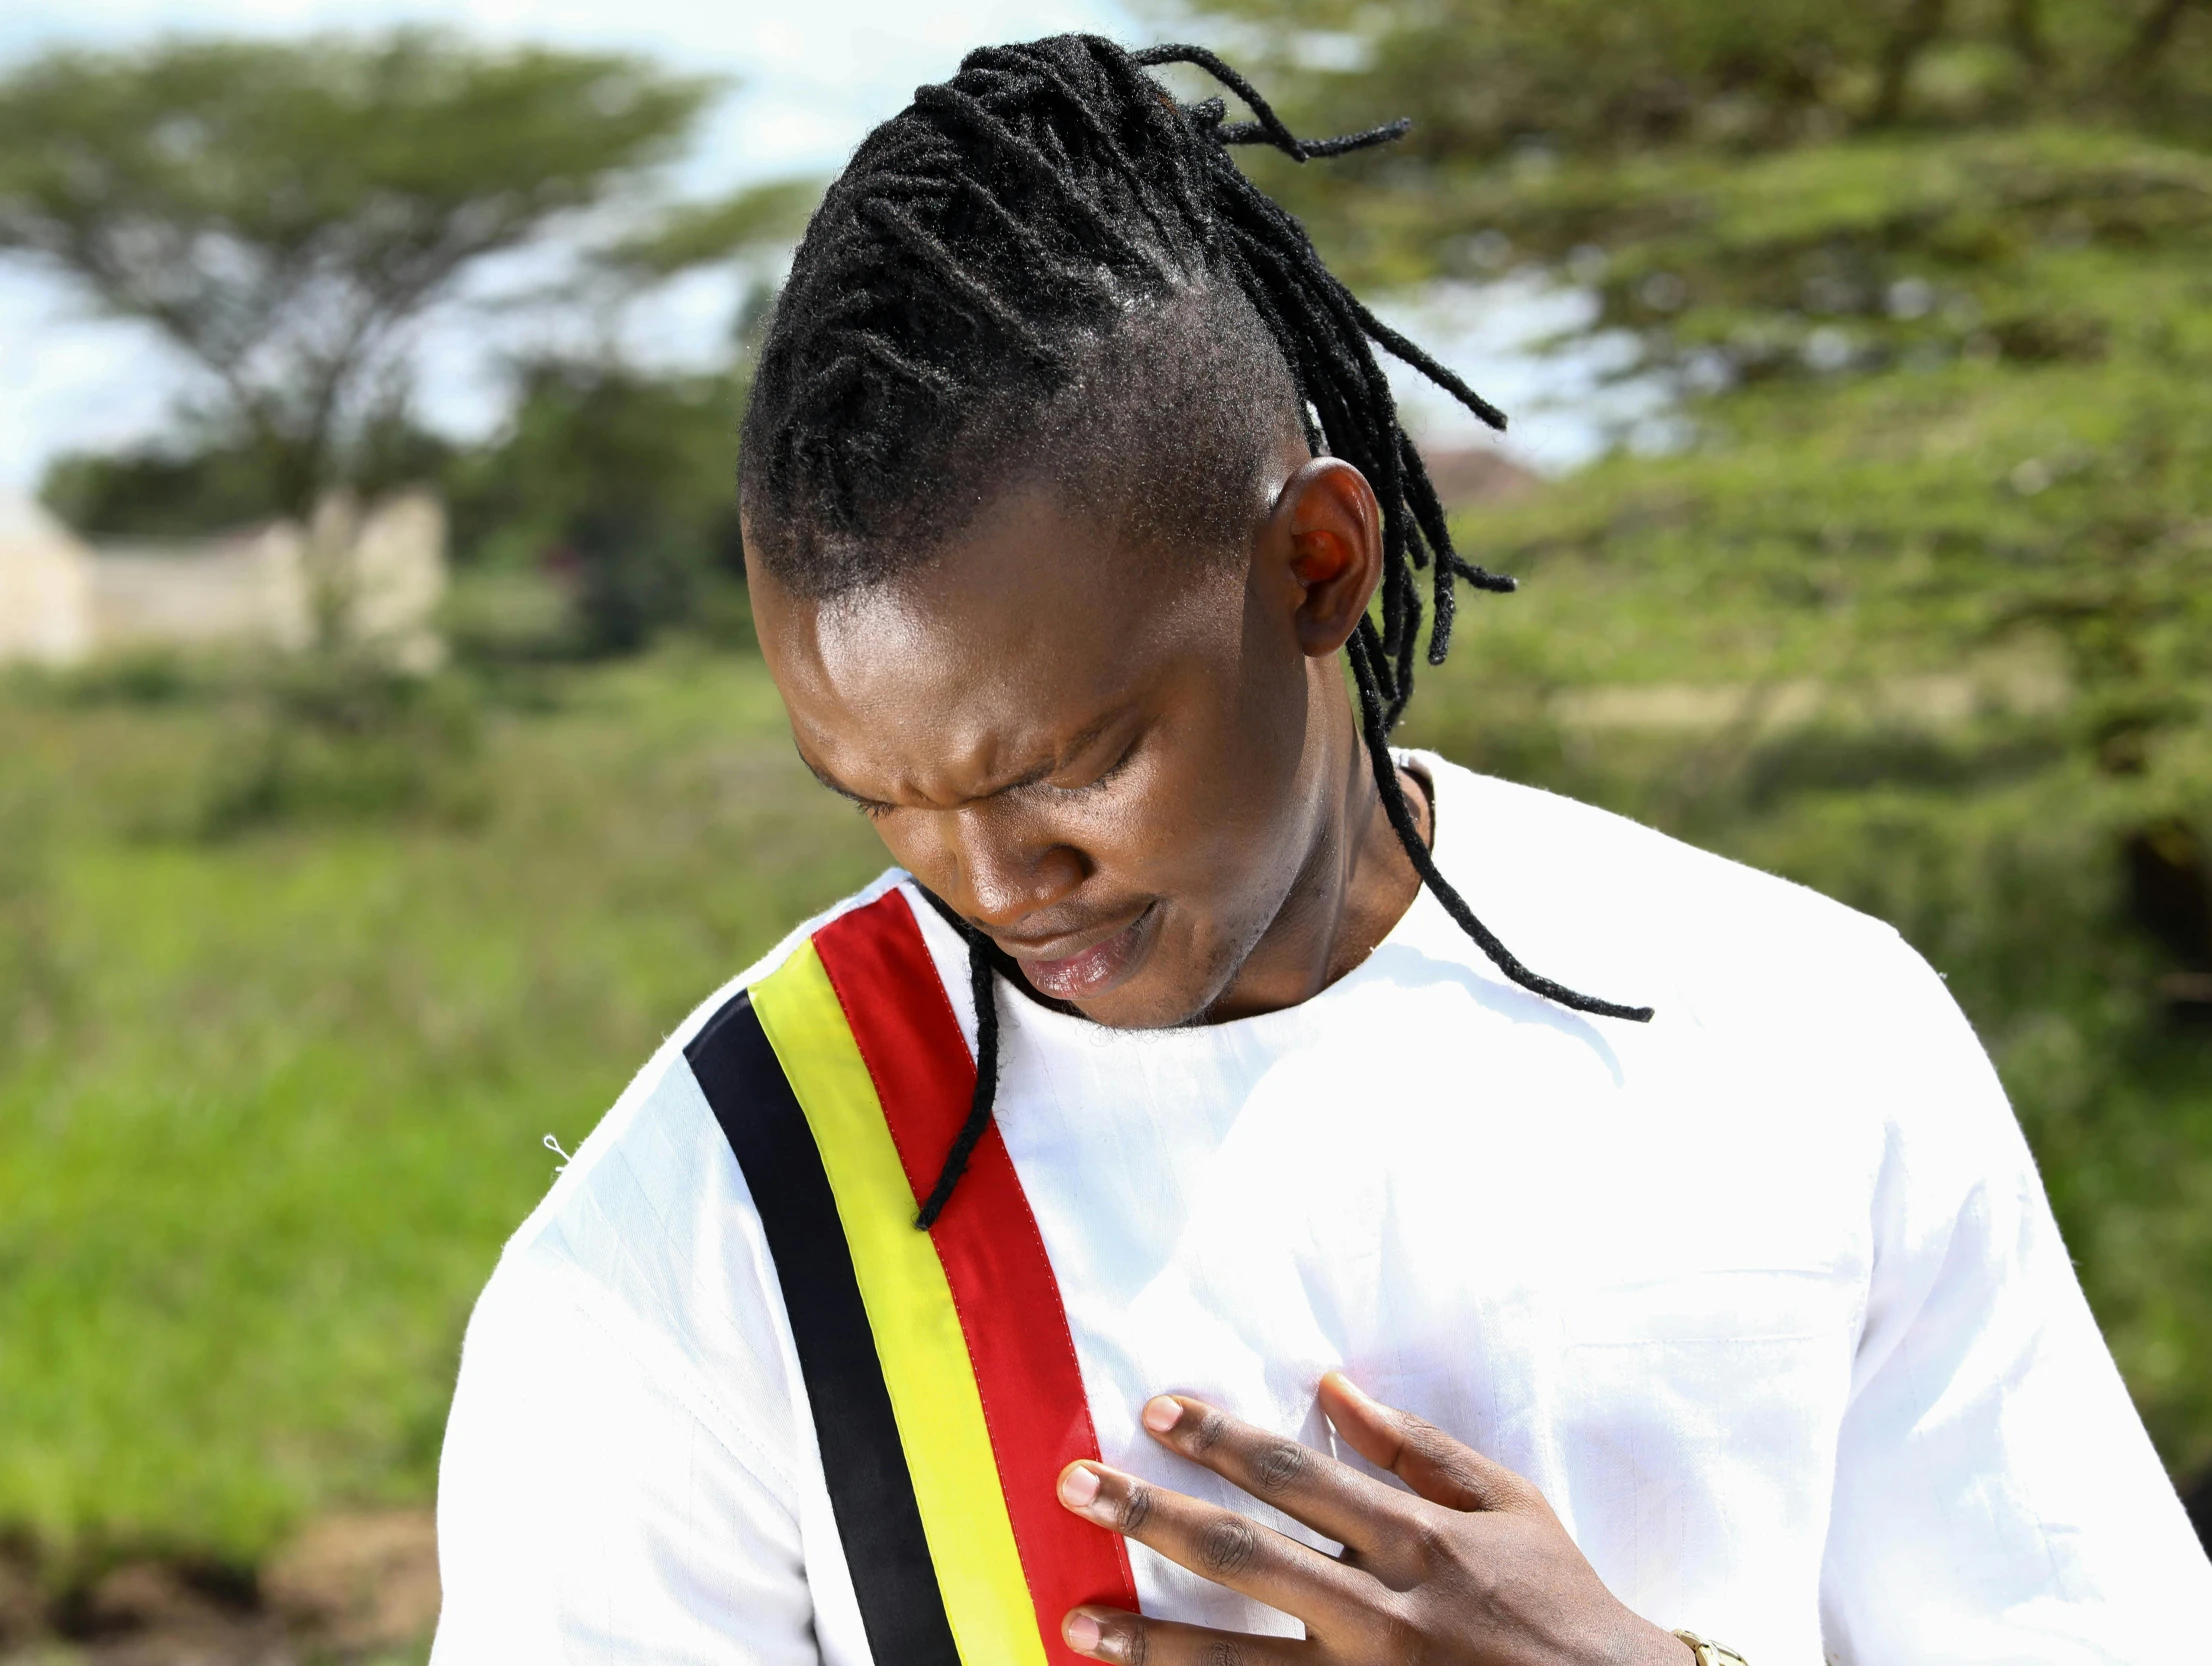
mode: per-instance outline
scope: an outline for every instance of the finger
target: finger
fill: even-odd
[[[1161,1395],[1148,1402],[1141,1413],[1146,1429],[1177,1454],[1221,1474],[1248,1493],[1356,1552],[1374,1552],[1404,1523],[1409,1505],[1404,1494],[1324,1453],[1231,1416],[1192,1397]]]
[[[1325,1625],[1355,1613],[1362,1593],[1373,1588],[1368,1577],[1309,1547],[1241,1515],[1086,1460],[1069,1465],[1060,1477],[1059,1496],[1065,1508],[1146,1546],[1200,1576],[1315,1625]]]
[[[1460,1511],[1523,1510],[1542,1497],[1524,1478],[1478,1453],[1417,1416],[1380,1404],[1357,1388],[1340,1372],[1330,1372],[1321,1379],[1321,1403],[1333,1426],[1364,1458],[1404,1480],[1421,1498]]]
[[[1063,1625],[1063,1637],[1078,1654],[1127,1666],[1272,1666],[1310,1666],[1317,1657],[1313,1644],[1304,1640],[1231,1633],[1102,1608],[1083,1608],[1071,1611]]]

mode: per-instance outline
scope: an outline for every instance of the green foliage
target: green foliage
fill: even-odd
[[[0,248],[42,259],[115,315],[145,320],[206,372],[210,418],[222,442],[258,455],[279,510],[304,515],[326,485],[347,479],[363,434],[404,414],[408,387],[406,327],[486,257],[528,243],[561,217],[600,202],[669,156],[688,135],[710,87],[631,58],[530,49],[484,51],[435,32],[402,31],[377,39],[327,38],[297,43],[175,39],[135,52],[52,51],[0,76]]]
[[[248,525],[270,514],[280,495],[262,454],[252,447],[217,445],[200,451],[148,448],[117,454],[76,453],[59,456],[48,466],[39,494],[45,505],[74,530],[95,537],[190,537]]]
[[[735,438],[742,383],[727,374],[656,379],[607,362],[545,361],[525,368],[515,413],[499,439],[460,460],[448,476],[456,542],[466,558],[499,568],[551,561],[574,595],[572,645],[588,653],[634,652],[667,625],[690,624],[716,634],[750,638],[741,598],[742,556],[735,499]]]
[[[409,420],[411,325],[488,256],[548,237],[620,189],[634,191],[689,136],[710,86],[625,57],[528,49],[488,51],[435,32],[404,30],[386,36],[287,43],[183,40],[126,53],[52,52],[0,78],[0,250],[45,260],[115,313],[149,320],[207,372],[208,397],[161,443],[121,455],[64,457],[51,468],[42,495],[63,518],[91,534],[160,537],[205,534],[283,513],[303,518],[328,484],[364,492],[429,481],[447,491],[459,558],[517,570],[542,561],[557,567],[574,600],[558,640],[480,633],[474,647],[631,652],[677,621],[741,640],[747,633],[732,487],[738,385],[729,374],[653,377],[608,359],[518,365],[512,422],[488,444],[455,448]],[[742,260],[802,227],[819,185],[784,180],[662,213],[659,221],[594,254],[587,271],[619,301],[683,270]],[[241,803],[284,801],[276,779],[301,777],[293,723],[240,780]]]
[[[162,440],[118,453],[71,453],[58,456],[48,466],[39,491],[40,500],[72,529],[97,538],[188,539],[237,529],[270,519],[282,509],[284,491],[265,450],[256,444],[232,442],[200,423]],[[387,416],[356,436],[348,448],[345,473],[358,495],[370,501],[389,491],[441,480],[454,467],[455,447],[399,416]]]
[[[802,233],[824,189],[820,181],[802,178],[774,181],[745,188],[721,200],[674,210],[651,234],[617,246],[606,256],[612,267],[663,278],[700,267],[742,259],[794,243]]]
[[[1656,0],[1633,8],[1587,0],[1214,0],[1195,9],[1240,28],[1240,58],[1268,63],[1296,84],[1285,108],[1318,125],[1347,125],[1349,111],[1411,116],[1417,125],[1400,159],[1373,164],[1387,175],[1413,164],[1454,168],[1516,157],[1531,171],[1560,156],[1631,157],[1689,149],[1745,156],[1882,128],[1980,127],[2036,115],[2105,118],[2201,138],[2212,133],[2212,18],[2197,0],[1888,0],[1846,7],[1805,0]]]
[[[454,676],[424,678],[356,657],[331,654],[268,666],[247,686],[247,714],[214,771],[196,820],[208,838],[227,838],[268,825],[325,820],[383,823],[398,815],[467,824],[489,812],[478,764],[479,710],[465,682]]]
[[[56,949],[53,893],[50,885],[54,853],[51,809],[12,782],[0,790],[0,1051],[34,1047],[53,1038],[64,1015],[70,992],[67,972]]]

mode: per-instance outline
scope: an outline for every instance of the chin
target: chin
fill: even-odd
[[[1140,986],[1147,980],[1135,979],[1130,986],[1119,987],[1093,999],[1070,1003],[1083,1017],[1102,1026],[1120,1029],[1140,1030],[1176,1028],[1202,1021],[1211,1001],[1206,999],[1194,1001],[1172,992],[1150,992]]]
[[[1203,1023],[1228,989],[1243,964],[1244,955],[1225,950],[1201,957],[1199,966],[1163,964],[1162,944],[1158,944],[1128,978],[1095,996],[1069,1003],[1085,1018],[1103,1026],[1121,1029],[1169,1029]]]

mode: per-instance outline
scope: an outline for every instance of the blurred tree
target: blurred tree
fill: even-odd
[[[676,206],[644,232],[599,252],[597,267],[616,295],[634,297],[670,280],[715,267],[736,269],[742,288],[721,365],[690,373],[652,373],[626,363],[611,341],[592,354],[534,358],[516,366],[514,411],[499,435],[457,458],[446,474],[457,544],[467,558],[492,566],[548,565],[564,580],[571,601],[571,647],[593,655],[633,651],[670,625],[687,624],[715,637],[747,638],[742,552],[734,490],[737,429],[756,339],[773,296],[768,271],[802,230],[822,187],[815,180],[791,179],[750,186],[718,200]]]
[[[644,281],[668,278],[707,267],[750,262],[796,243],[822,194],[823,182],[810,178],[789,178],[748,186],[718,200],[674,208],[650,232],[614,245],[603,258],[610,268]]]
[[[1398,157],[1374,165],[1402,172],[1406,158],[1455,166],[1510,157],[1633,156],[1686,147],[1745,153],[1887,128],[1979,125],[2041,113],[2113,119],[2175,137],[2212,135],[2212,13],[2198,0],[1877,0],[1845,8],[1815,0],[1652,0],[1634,8],[1587,0],[1205,0],[1199,14],[1246,27],[1249,48],[1303,81],[1309,110],[1379,100],[1416,122]]]
[[[174,41],[132,52],[51,51],[0,76],[0,248],[42,260],[115,315],[146,320],[208,375],[204,417],[223,448],[253,459],[277,509],[304,515],[322,491],[368,465],[376,436],[402,428],[409,390],[408,329],[486,258],[531,244],[560,219],[602,202],[671,154],[689,136],[711,85],[626,57],[530,49],[487,51],[435,32],[403,31],[378,39],[325,38],[306,42]]]
[[[154,445],[116,453],[64,453],[48,463],[38,494],[47,507],[77,531],[100,537],[184,538],[211,530],[244,526],[271,514],[276,496],[263,455],[255,446],[217,441],[199,446]]]
[[[1590,304],[1566,348],[1604,338],[1615,364],[1669,396],[1664,420],[1564,486],[1466,529],[1486,564],[1530,579],[1523,598],[1469,618],[1455,663],[1414,705],[1412,736],[1603,802],[1813,885],[1895,923],[1946,973],[2004,1071],[2131,1387],[2177,1472],[2212,1467],[2212,859],[2212,122],[2212,9],[2197,0],[1757,0],[1200,0],[1298,129],[1322,134],[1409,114],[1407,143],[1311,169],[1248,151],[1252,172],[1297,207],[1328,255],[1368,284],[1519,278],[1576,289]],[[1554,691],[1745,691],[1739,720],[1674,743],[1648,728],[1615,744],[1557,720]],[[1775,689],[1850,697],[1809,727],[1772,718]],[[1944,720],[1904,710],[1933,679],[1983,705]]]
[[[82,533],[105,537],[186,538],[237,528],[277,514],[282,498],[265,449],[250,440],[237,440],[205,423],[191,423],[181,433],[116,453],[66,452],[50,461],[39,488],[40,499],[66,523]],[[402,411],[384,413],[347,438],[342,479],[366,499],[401,486],[441,481],[461,455],[454,443],[412,422]]]
[[[499,437],[457,459],[446,478],[456,544],[471,559],[492,566],[549,565],[571,594],[575,648],[594,655],[634,651],[666,625],[687,621],[709,623],[732,606],[729,591],[743,579],[733,486],[739,384],[726,372],[654,377],[606,360],[544,359],[519,367],[515,411]]]

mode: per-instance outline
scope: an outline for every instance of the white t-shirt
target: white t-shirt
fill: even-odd
[[[1046,1009],[1002,983],[1000,1126],[1059,1283],[1104,1460],[1298,1530],[1152,1442],[1136,1420],[1146,1396],[1176,1389],[1327,1448],[1315,1384],[1332,1367],[1532,1479],[1615,1594],[1655,1622],[1719,1638],[1760,1666],[2173,1661],[2205,1657],[2212,1575],[2089,1315],[2023,1140],[1982,1050],[1934,974],[1887,927],[1811,893],[1582,805],[1414,755],[1434,782],[1439,865],[1525,963],[1584,992],[1658,1008],[1648,1026],[1580,1017],[1505,982],[1425,891],[1366,963],[1297,1008],[1173,1032],[1115,1031]],[[860,1666],[870,1658],[836,1534],[780,1292],[744,1179],[683,1057],[683,1043],[731,994],[778,964],[817,920],[701,1007],[642,1072],[511,1242],[470,1323],[441,1472],[439,1523],[445,1602],[433,1666],[541,1661]],[[1131,1546],[1147,1613],[1260,1631],[1296,1626]],[[914,911],[973,1045],[964,946],[918,896]]]

